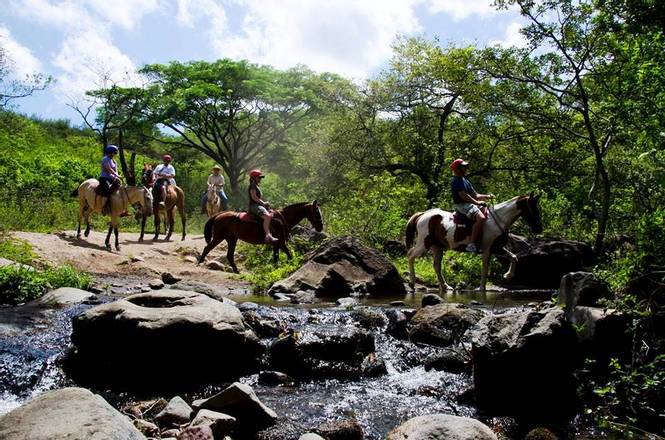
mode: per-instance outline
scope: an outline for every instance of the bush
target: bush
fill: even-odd
[[[279,265],[275,266],[272,261],[272,247],[268,246],[253,246],[244,244],[240,244],[238,248],[241,254],[245,256],[244,265],[250,272],[241,274],[240,277],[250,282],[254,293],[259,294],[266,292],[275,282],[287,277],[297,270],[302,265],[303,259],[301,254],[293,251],[293,259],[288,261],[280,251],[280,261]]]
[[[32,265],[37,258],[37,257],[29,243],[21,240],[16,240],[11,238],[0,230],[0,257],[8,259],[21,264]]]
[[[35,299],[43,295],[47,290],[62,287],[71,287],[83,289],[89,288],[92,279],[90,275],[78,271],[70,266],[66,266],[55,268],[50,268],[40,271],[18,265],[11,265],[0,268],[0,304],[18,305]]]

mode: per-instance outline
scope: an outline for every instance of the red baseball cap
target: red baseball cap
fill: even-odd
[[[460,158],[459,158],[455,160],[450,164],[450,169],[454,171],[455,171],[461,166],[468,166],[468,162],[467,162]]]

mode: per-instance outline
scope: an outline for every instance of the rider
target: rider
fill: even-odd
[[[105,147],[105,155],[101,162],[101,173],[99,178],[100,192],[103,198],[103,212],[110,213],[110,196],[119,189],[123,178],[118,174],[117,167],[114,157],[118,154],[119,150],[117,146],[110,144]],[[128,216],[127,212],[123,211],[120,216]]]
[[[157,179],[156,185],[160,192],[161,196],[159,204],[161,207],[165,207],[165,203],[168,185],[175,185],[175,169],[171,164],[172,158],[168,153],[162,156],[163,163],[155,167],[154,173]]]
[[[265,235],[265,243],[274,243],[278,241],[270,232],[270,225],[272,217],[272,214],[270,210],[270,204],[262,199],[262,193],[259,186],[261,179],[265,177],[259,169],[252,169],[249,174],[250,178],[249,189],[249,212],[254,215],[263,219],[263,227]]]
[[[470,252],[481,252],[476,243],[486,220],[486,216],[479,207],[486,206],[486,201],[492,198],[493,194],[478,194],[471,183],[465,176],[468,167],[468,163],[462,159],[456,159],[449,165],[454,174],[451,180],[451,184],[452,196],[456,211],[475,221],[472,231],[469,244],[465,249]]]
[[[222,202],[223,209],[224,211],[228,210],[228,199],[224,191],[225,180],[223,175],[221,173],[221,167],[218,165],[214,165],[212,168],[212,174],[208,177],[207,184],[212,185],[219,187],[218,195]],[[203,193],[201,201],[201,205],[202,213],[206,213],[205,209],[207,201],[207,191]]]

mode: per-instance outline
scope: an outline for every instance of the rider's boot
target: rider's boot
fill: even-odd
[[[275,243],[279,240],[274,237],[273,237],[271,233],[267,233],[265,237],[265,243],[272,244],[270,243]]]

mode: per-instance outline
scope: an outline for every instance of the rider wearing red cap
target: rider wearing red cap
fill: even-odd
[[[155,167],[154,174],[157,179],[155,185],[160,192],[161,193],[160,206],[165,207],[165,203],[168,185],[175,185],[175,169],[171,164],[172,158],[168,153],[162,156],[163,163]]]
[[[465,250],[471,252],[479,252],[480,250],[476,243],[486,219],[486,217],[478,206],[486,206],[485,202],[493,197],[491,194],[478,194],[471,183],[465,176],[468,167],[468,163],[462,159],[456,159],[449,165],[454,174],[451,180],[451,186],[453,201],[455,205],[455,210],[470,219],[475,221],[471,234],[470,243]]]
[[[249,186],[249,212],[253,215],[262,219],[266,243],[273,243],[277,241],[271,234],[270,227],[272,216],[270,209],[270,204],[262,199],[262,193],[260,187],[260,180],[265,177],[259,169],[254,169],[249,172],[250,181]]]

